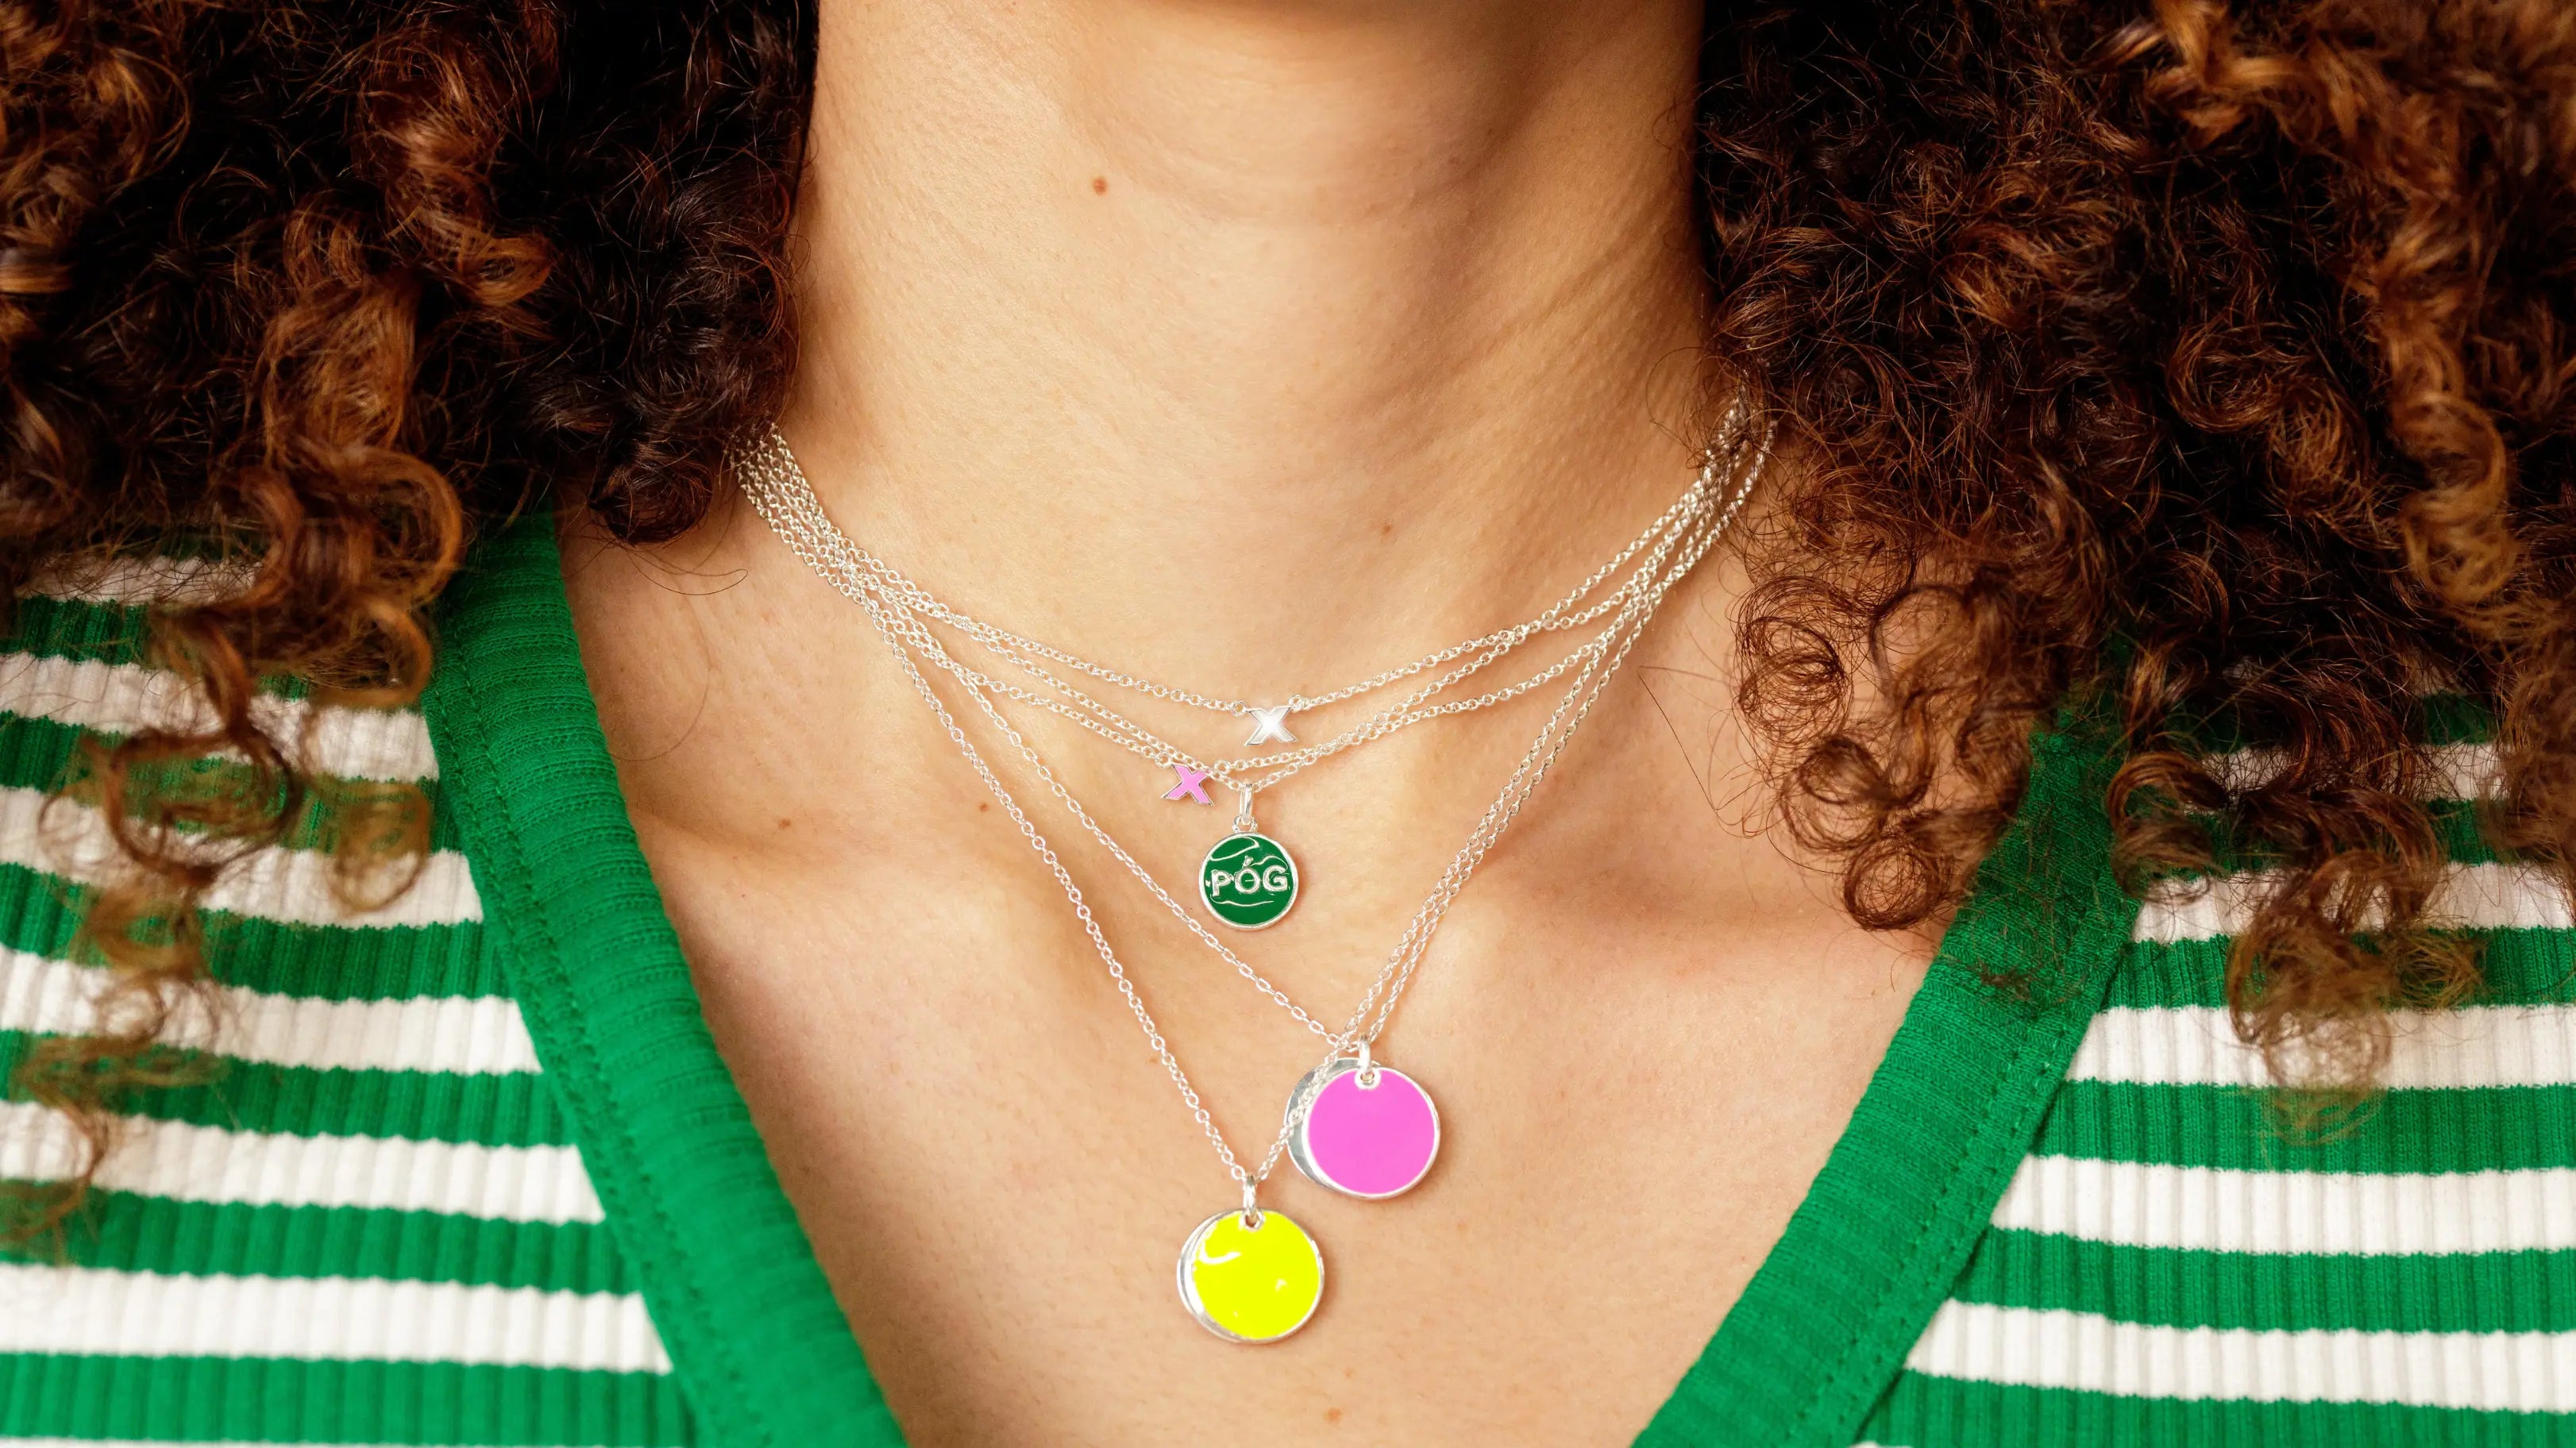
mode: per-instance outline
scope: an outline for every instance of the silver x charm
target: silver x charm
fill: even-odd
[[[1270,707],[1249,707],[1249,713],[1255,722],[1252,734],[1246,741],[1246,745],[1259,745],[1272,742],[1285,743],[1296,743],[1296,737],[1287,727],[1286,720],[1293,706],[1284,704]]]

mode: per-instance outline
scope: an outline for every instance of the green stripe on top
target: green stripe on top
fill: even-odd
[[[2576,1090],[2558,1086],[2460,1089],[2405,1089],[2384,1092],[2309,1127],[2282,1117],[2267,1090],[2229,1086],[2180,1086],[2069,1080],[2052,1106],[2032,1149],[2035,1154],[2244,1170],[2358,1173],[2436,1173],[2576,1166]]]
[[[33,596],[15,600],[9,632],[0,639],[0,649],[10,653],[117,664],[145,664],[150,624],[147,610],[120,605]],[[6,659],[0,659],[0,671],[8,667]]]
[[[509,994],[497,963],[488,956],[483,926],[476,922],[426,926],[350,927],[295,925],[208,910],[202,916],[210,968],[219,981],[274,994],[337,1000],[404,999],[426,996],[498,996]],[[95,963],[95,954],[74,949],[93,891],[23,866],[0,863],[0,946],[52,958]]]
[[[0,653],[111,664],[153,666],[149,656],[150,618],[148,610],[122,605],[43,597],[25,597],[16,601],[11,631],[0,639]],[[284,698],[310,698],[313,691],[308,681],[290,676],[269,676],[257,681],[261,693]],[[9,666],[5,657],[0,657],[0,677]]]
[[[0,710],[0,785],[56,791],[70,780],[81,742],[91,731]],[[0,669],[7,668],[7,661],[0,658]]]
[[[136,1090],[117,1104],[122,1113],[154,1120],[274,1134],[384,1137],[493,1146],[550,1146],[571,1144],[570,1126],[552,1089],[534,1072],[478,1073],[300,1068],[196,1052],[177,1052],[173,1059],[201,1065],[212,1078],[202,1085]],[[0,1073],[12,1070],[33,1037],[22,1032],[0,1032]]]
[[[0,1356],[0,1436],[407,1445],[488,1445],[529,1448],[545,1445],[615,1445],[619,1448],[655,1448],[691,1443],[690,1415],[669,1375],[434,1363],[87,1356]]]
[[[2487,803],[2464,799],[2438,798],[2421,800],[2437,847],[2448,862],[2457,865],[2485,864],[2504,858],[2494,844],[2486,823]],[[2210,821],[2215,869],[2196,873],[2222,875],[2254,871],[2279,862],[2278,853],[2237,838],[2224,821]]]
[[[2419,699],[2418,734],[2425,744],[2432,746],[2485,743],[2495,738],[2494,717],[2481,703],[2463,694],[2445,692],[2426,695]]]
[[[1995,1448],[1999,1445],[2028,1445],[2032,1448],[2426,1448],[2566,1448],[2572,1437],[2565,1417],[2359,1403],[2141,1399],[2067,1390],[2011,1387],[1907,1373],[1900,1377],[1867,1421],[1862,1439],[1895,1448]]]
[[[2557,929],[2501,929],[2482,933],[2479,959],[2483,981],[2473,1000],[2482,1005],[2576,1004],[2576,932]],[[2128,1007],[2225,1006],[2225,965],[2230,943],[2225,937],[2172,943],[2144,941],[2131,944],[2105,1003]]]
[[[72,779],[84,739],[112,743],[119,735],[0,711],[0,785],[56,792]],[[247,765],[211,756],[177,767],[187,777],[170,781],[187,790],[192,798],[247,796],[255,779]],[[332,821],[332,804],[320,790],[308,790],[302,809],[280,844],[297,849],[318,848],[329,839],[326,828]],[[452,819],[432,809],[428,822],[430,849],[458,850],[463,844]]]
[[[2450,862],[2457,865],[2489,864],[2507,857],[2495,847],[2484,817],[2490,805],[2482,802],[2462,800],[2427,801],[2426,807],[2439,845]]]
[[[61,1235],[61,1259],[87,1267],[159,1273],[246,1276],[379,1278],[590,1293],[635,1291],[635,1283],[606,1227],[592,1223],[517,1222],[437,1212],[366,1208],[199,1202],[104,1190],[92,1192]],[[11,1254],[21,1260],[54,1261],[50,1243]]]
[[[406,999],[424,996],[493,996],[509,994],[481,922],[413,926],[352,928],[296,925],[207,911],[205,931],[209,964],[218,979],[263,992],[328,999]]]
[[[2576,1332],[2576,1252],[2538,1251],[2410,1255],[2247,1254],[2114,1245],[2043,1233],[1998,1228],[1988,1234],[1951,1295],[1961,1302],[2078,1311],[2162,1326],[2262,1330],[2336,1329],[2419,1332]]]

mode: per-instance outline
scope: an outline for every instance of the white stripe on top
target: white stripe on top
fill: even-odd
[[[377,909],[352,909],[335,890],[332,859],[322,851],[261,847],[225,868],[200,902],[205,908],[290,924],[388,927],[456,924],[480,920],[480,906],[466,858],[454,851],[433,851],[422,862],[413,886]],[[99,809],[71,799],[51,799],[43,790],[0,787],[0,860],[94,884],[118,879],[125,865]]]
[[[536,1072],[540,1064],[517,1003],[509,997],[427,997],[341,1001],[269,993],[220,984],[176,994],[168,1024],[156,1039],[164,1044],[218,1052],[242,1060],[299,1068],[492,1074]],[[113,980],[109,971],[0,947],[0,1030],[79,1035],[97,1028],[94,1000]]]
[[[2389,1058],[2374,1084],[2391,1090],[2576,1085],[2576,1005],[2464,1007],[2443,1011],[2395,1011],[2387,1014],[2392,1033]],[[2213,1007],[2110,1007],[2095,1015],[2071,1062],[2066,1079],[2144,1084],[2264,1087],[2274,1083],[2261,1053],[2239,1040],[2226,1010]],[[2298,1062],[2294,1049],[2288,1062],[2296,1077]]]
[[[2278,1402],[2377,1403],[2501,1412],[2576,1413],[2576,1333],[2475,1333],[2187,1328],[2126,1322],[2084,1312],[1945,1302],[1906,1360],[1909,1371],[1939,1377],[2144,1398]]]
[[[38,1264],[0,1264],[0,1352],[58,1354],[440,1362],[667,1374],[670,1365],[640,1296],[377,1278],[174,1275]]]
[[[2576,913],[2550,873],[2540,866],[2490,863],[2449,868],[2435,890],[2426,915],[2426,923],[2458,930],[2576,928]],[[2236,935],[2251,921],[2256,904],[2273,880],[2260,872],[2218,878],[2196,894],[2160,893],[2142,904],[2132,935],[2138,941],[2177,943]]]
[[[2418,1255],[2576,1249],[2576,1169],[2557,1168],[2429,1174],[2385,1173],[2268,1172],[2038,1155],[2025,1157],[1992,1214],[1992,1226],[2135,1247],[2278,1254]]]
[[[2426,751],[2427,777],[2421,781],[2423,798],[2446,800],[2473,800],[2499,797],[2503,791],[2501,762],[2492,743],[2470,743],[2429,747]],[[2283,770],[2287,755],[2274,748],[2252,748],[2221,755],[2211,762],[2211,773],[2223,786],[2236,791],[2250,790],[2276,778]]]
[[[157,555],[58,560],[28,581],[24,594],[82,603],[140,607],[159,605],[197,606],[243,592],[254,582],[256,569],[246,562]]]
[[[214,712],[193,685],[176,673],[146,666],[23,654],[0,654],[0,712],[121,735],[151,728],[192,732],[213,726]],[[268,737],[290,751],[298,766],[312,773],[354,780],[413,782],[436,778],[437,766],[424,717],[418,711],[355,708],[261,694],[250,705],[252,719]]]
[[[94,1181],[102,1188],[193,1202],[423,1211],[527,1222],[600,1222],[604,1215],[576,1148],[569,1146],[501,1146],[381,1137],[258,1133],[128,1117]],[[79,1158],[77,1137],[67,1117],[35,1103],[0,1102],[0,1178],[54,1180],[66,1177]]]

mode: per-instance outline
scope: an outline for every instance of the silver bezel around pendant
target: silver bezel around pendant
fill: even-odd
[[[1336,1181],[1314,1161],[1308,1131],[1309,1116],[1299,1114],[1333,1080],[1361,1069],[1362,1063],[1355,1057],[1339,1057],[1304,1074],[1292,1091],[1283,1120],[1295,1119],[1285,1152],[1298,1172],[1313,1184],[1354,1199],[1375,1201],[1392,1199],[1418,1187],[1436,1165],[1443,1140],[1439,1101],[1417,1079],[1380,1061],[1369,1063],[1380,1076],[1394,1075],[1420,1095],[1430,1112],[1432,1127],[1431,1148],[1421,1168],[1409,1181],[1390,1191],[1375,1193],[1360,1192]]]
[[[1234,930],[1249,931],[1265,930],[1277,925],[1291,913],[1302,893],[1302,869],[1293,853],[1279,840],[1259,830],[1236,829],[1216,841],[1203,856],[1199,867],[1197,886],[1203,909],[1220,924]],[[1258,839],[1278,852],[1288,869],[1287,900],[1272,917],[1259,923],[1247,924],[1230,919],[1219,910],[1207,890],[1207,865],[1220,850],[1235,842],[1246,838]]]
[[[1308,1325],[1321,1305],[1327,1284],[1327,1273],[1319,1243],[1300,1225],[1288,1219],[1305,1241],[1316,1267],[1316,1288],[1314,1298],[1295,1324],[1268,1338],[1243,1337],[1218,1323],[1206,1310],[1189,1269],[1208,1233],[1224,1220],[1244,1216],[1242,1208],[1223,1210],[1206,1218],[1187,1236],[1175,1261],[1176,1287],[1185,1309],[1208,1332],[1226,1342],[1247,1346],[1265,1346],[1286,1340]]]

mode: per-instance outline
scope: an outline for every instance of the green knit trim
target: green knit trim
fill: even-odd
[[[551,518],[528,518],[488,542],[449,591],[443,617],[444,661],[424,703],[442,770],[442,790],[464,828],[487,924],[551,1083],[563,1093],[585,1163],[709,1444],[786,1448],[885,1448],[901,1438],[769,1162],[748,1111],[707,1030],[687,966],[633,832],[587,685],[563,589]]]
[[[356,1444],[505,1445],[512,1448],[570,1444],[649,1448],[690,1443],[688,1414],[672,1379],[664,1375],[425,1362],[150,1356],[0,1355],[0,1437],[143,1439],[189,1442],[322,1442]]]
[[[1965,1264],[2062,1077],[2132,927],[2138,905],[2113,882],[2104,791],[2110,763],[2107,743],[2060,732],[2037,737],[2029,792],[2017,819],[1982,868],[1853,1118],[1789,1225],[1699,1360],[1637,1442],[1650,1448],[1727,1443],[1847,1448]]]

